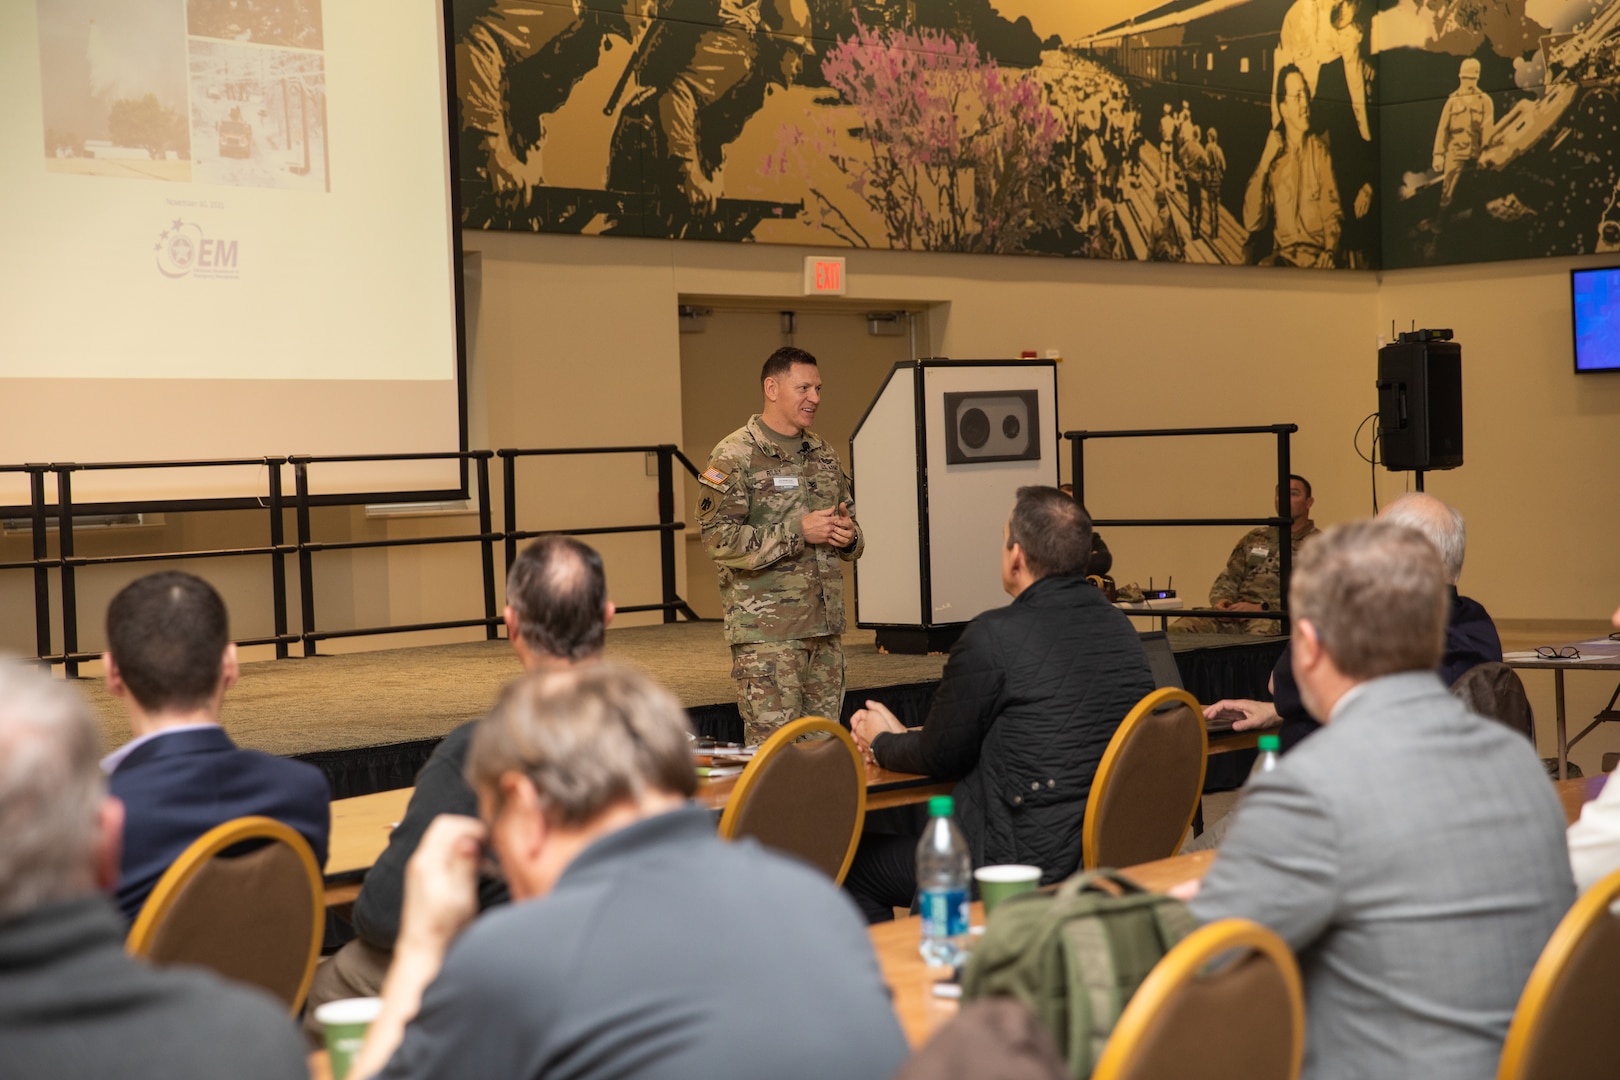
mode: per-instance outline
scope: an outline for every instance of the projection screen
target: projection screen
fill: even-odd
[[[0,336],[0,463],[93,462],[454,451],[465,447],[459,241],[448,111],[446,20],[442,0],[9,0],[0,6],[0,192],[7,251]],[[265,491],[264,468],[86,472],[73,478],[78,503],[250,498]],[[448,498],[463,486],[456,462],[321,467],[311,471],[317,493],[354,496],[392,491]],[[26,480],[0,473],[0,507],[27,502]]]

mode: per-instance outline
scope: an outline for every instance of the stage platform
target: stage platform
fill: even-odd
[[[326,771],[337,799],[410,785],[434,746],[449,730],[488,711],[504,685],[521,672],[507,641],[499,640],[245,663],[237,686],[226,697],[221,721],[239,745],[309,761]],[[741,729],[722,624],[714,620],[608,630],[606,656],[641,669],[669,687],[689,713],[699,734],[740,739]],[[907,724],[921,724],[946,661],[945,655],[913,656],[878,653],[872,631],[855,630],[844,636],[847,664],[845,718],[869,698],[881,701]],[[1284,639],[1202,635],[1171,635],[1185,686],[1203,702],[1225,697],[1260,697]],[[79,682],[100,717],[103,745],[113,749],[132,737],[121,705],[97,678]]]

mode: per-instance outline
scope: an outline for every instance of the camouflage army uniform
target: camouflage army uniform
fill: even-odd
[[[855,513],[850,483],[830,445],[810,431],[789,441],[810,446],[791,452],[768,432],[757,414],[747,424],[717,445],[702,476],[697,511],[706,550],[716,562],[741,711],[749,744],[757,744],[786,722],[808,714],[838,720],[843,697],[844,659],[839,637],[845,626],[841,561],[859,558],[865,544],[858,527],[853,547],[845,550],[806,544],[799,521],[805,514],[846,504]]]
[[[1226,567],[1212,586],[1209,597],[1211,607],[1222,601],[1254,603],[1264,610],[1277,610],[1280,606],[1280,547],[1277,541],[1278,529],[1271,526],[1260,526],[1246,533],[1233,550]],[[1280,633],[1278,620],[1267,619],[1185,618],[1172,623],[1171,629],[1183,632],[1271,635]],[[1293,538],[1294,548],[1319,532],[1313,522],[1308,522],[1305,531]]]

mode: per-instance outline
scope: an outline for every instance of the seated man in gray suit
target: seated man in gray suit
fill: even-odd
[[[1470,713],[1437,676],[1450,603],[1441,556],[1423,535],[1389,521],[1369,521],[1333,528],[1303,550],[1291,584],[1293,668],[1307,709],[1326,726],[1248,786],[1225,842],[1200,889],[1177,888],[1201,922],[1242,916],[1279,932],[1299,956],[1308,1012],[1304,1077],[1476,1078],[1493,1076],[1512,1013],[1533,965],[1574,896],[1560,804],[1530,743],[1504,726]]]

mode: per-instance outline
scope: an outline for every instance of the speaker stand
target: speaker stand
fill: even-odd
[[[1415,490],[1418,492],[1424,492],[1424,470],[1414,470],[1415,474]]]

